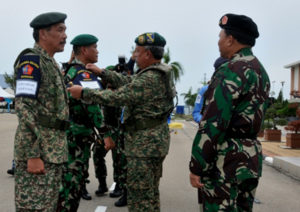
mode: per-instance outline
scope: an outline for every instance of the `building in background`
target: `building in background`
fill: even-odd
[[[291,77],[290,98],[291,96],[290,101],[293,102],[300,102],[300,67],[300,60],[295,62],[284,66],[284,68],[286,68],[290,69]]]

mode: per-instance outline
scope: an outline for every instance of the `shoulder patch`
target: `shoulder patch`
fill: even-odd
[[[40,85],[41,78],[40,65],[40,57],[37,55],[24,55],[20,57],[19,64],[17,68],[16,89],[16,97],[25,97],[32,98],[36,99],[37,98]]]
[[[76,68],[76,75],[73,79],[73,84],[78,85],[80,85],[85,88],[95,89],[99,89],[102,90],[103,88],[101,84],[96,75],[91,72],[91,71],[84,69],[82,67],[80,68]]]

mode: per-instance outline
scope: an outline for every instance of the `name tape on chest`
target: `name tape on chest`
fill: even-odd
[[[16,97],[25,97],[32,98],[36,99],[38,94],[39,89],[41,80],[40,63],[40,57],[37,55],[25,55],[20,58],[20,60],[19,65],[17,69],[16,90]]]

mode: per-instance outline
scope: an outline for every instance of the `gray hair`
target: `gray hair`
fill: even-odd
[[[158,46],[145,46],[143,47],[147,50],[151,50],[150,51],[155,59],[159,60],[162,59],[164,52],[164,47]]]

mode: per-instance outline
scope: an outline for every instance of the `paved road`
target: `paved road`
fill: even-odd
[[[188,164],[190,156],[190,152],[193,138],[196,130],[196,126],[189,122],[184,122],[184,129],[178,130],[177,134],[172,133],[170,152],[164,163],[164,172],[160,187],[161,195],[161,211],[166,212],[181,212],[185,211],[189,212],[198,211],[196,191],[189,184],[189,177]],[[263,175],[258,188],[256,197],[260,200],[261,204],[255,204],[254,211],[261,212],[265,211],[284,212],[292,212],[299,211],[300,205],[299,196],[300,198],[300,182],[292,179],[288,177],[269,166],[264,165]],[[14,210],[13,178],[6,174],[6,170],[10,167],[13,151],[13,142],[14,134],[17,123],[16,115],[4,114],[0,114],[0,177],[1,182],[0,197],[0,212],[10,212]],[[90,160],[90,178],[91,182],[88,186],[88,190],[93,193],[93,201],[81,201],[79,212],[94,212],[98,206],[106,206],[106,212],[127,211],[127,207],[121,208],[117,208],[113,206],[115,200],[106,196],[98,198],[94,194],[94,190],[96,190],[97,184],[94,174],[94,168]],[[112,177],[111,155],[107,154],[108,176],[108,183],[110,186],[113,182]]]

